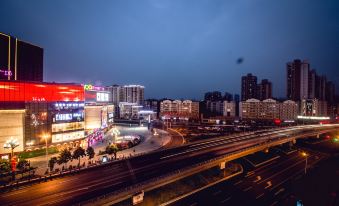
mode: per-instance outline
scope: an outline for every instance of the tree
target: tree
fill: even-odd
[[[5,173],[10,172],[11,166],[10,168],[10,164],[8,160],[4,160],[0,159],[0,173]]]
[[[119,150],[117,146],[115,145],[117,144],[110,144],[112,145],[108,145],[106,148],[106,153],[110,155],[114,155],[115,159],[117,158],[117,153]]]
[[[117,154],[119,150],[119,149],[116,144],[113,144],[112,147],[113,147],[113,151],[115,159],[117,159]]]
[[[29,164],[27,160],[23,159],[20,159],[20,160],[17,165],[18,166],[16,166],[19,171],[21,172],[23,178],[23,174],[25,173],[26,168]]]
[[[78,161],[78,166],[80,166],[80,158],[86,155],[85,150],[81,147],[77,147],[73,153],[72,157],[74,158],[72,159],[78,159],[79,163]]]
[[[88,147],[86,151],[86,155],[87,155],[89,160],[92,160],[90,159],[94,158],[95,154],[94,149],[92,147]]]
[[[57,157],[54,157],[50,158],[50,159],[48,163],[49,169],[50,167],[50,171],[53,171],[55,164],[56,162],[57,164]]]
[[[105,150],[105,151],[108,155],[112,155],[113,153],[113,147],[112,149],[111,145],[108,145]]]
[[[66,148],[67,149],[63,149],[59,155],[58,160],[58,164],[64,164],[66,165],[66,169],[67,167],[68,160],[69,162],[72,158],[72,155],[70,151]]]
[[[17,165],[18,166],[16,166],[18,170],[23,171],[26,167],[27,165],[28,167],[28,161],[24,159],[20,159],[20,160]]]

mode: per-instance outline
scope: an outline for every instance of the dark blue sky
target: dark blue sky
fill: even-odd
[[[295,58],[308,59],[312,67],[335,82],[339,82],[339,4],[337,0],[185,0],[57,0],[0,0],[0,31],[43,47],[45,52],[44,65],[45,72],[44,77],[46,81],[77,82],[85,83],[89,82],[106,85],[135,83],[146,85],[146,97],[202,98],[204,92],[213,90],[228,91],[234,93],[240,93],[240,79],[242,75],[252,71],[259,79],[268,78],[273,82],[274,96],[281,97],[285,96],[285,63]],[[237,64],[237,59],[243,57],[243,64]]]

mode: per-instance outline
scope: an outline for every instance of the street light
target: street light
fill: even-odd
[[[15,180],[15,170],[16,160],[12,157],[14,157],[14,149],[19,146],[19,144],[18,140],[13,138],[12,136],[10,139],[6,141],[3,147],[5,148],[3,149],[11,149],[11,156],[10,158],[12,166],[12,180]]]
[[[306,152],[302,152],[301,154],[304,158],[305,156],[305,171],[304,169],[306,175],[307,169],[307,164],[308,154]]]
[[[5,148],[3,149],[11,149],[11,155],[10,159],[12,159],[14,155],[14,149],[19,146],[18,140],[13,138],[12,136],[10,139],[6,141],[3,147]]]
[[[46,146],[45,144],[46,148],[45,149],[45,153],[47,166],[48,169],[48,146],[47,142],[48,144],[47,140],[49,136],[48,134],[44,134],[43,137],[45,141]]]

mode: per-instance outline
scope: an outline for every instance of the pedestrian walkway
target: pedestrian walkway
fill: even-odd
[[[156,128],[158,135],[154,135],[145,127],[134,126],[132,127],[125,127],[119,126],[115,127],[120,131],[120,136],[127,135],[138,135],[142,137],[141,142],[137,145],[131,148],[117,152],[117,158],[125,158],[150,152],[158,149],[169,143],[171,140],[171,136],[165,131],[157,129]],[[47,161],[52,157],[57,157],[59,154],[53,154],[51,155],[47,155],[47,160],[45,155],[33,158],[27,159],[33,167],[38,167],[35,174],[40,175],[44,175],[48,167]],[[93,146],[96,156],[91,160],[96,161],[100,161],[103,155],[98,155],[100,151],[104,151],[106,147],[109,143],[113,141],[112,130],[109,130],[106,134],[103,141],[99,141]],[[88,161],[88,156],[80,158],[80,165],[85,164],[87,167]],[[78,166],[78,160],[73,160],[68,163],[66,167],[73,166]],[[63,165],[55,164],[54,169],[62,169]]]

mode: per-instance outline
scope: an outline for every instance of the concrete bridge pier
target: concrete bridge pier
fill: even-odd
[[[224,171],[224,175],[223,173],[224,177],[226,174],[225,175],[226,171],[226,163],[228,162],[224,161],[219,164],[220,168],[220,169]]]
[[[222,161],[224,162],[220,162],[219,166],[221,170],[224,170],[226,167],[226,161]]]

